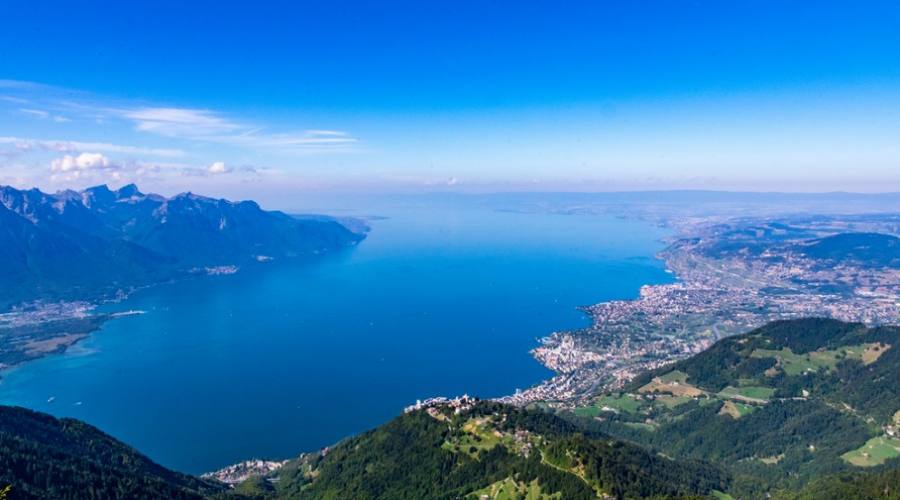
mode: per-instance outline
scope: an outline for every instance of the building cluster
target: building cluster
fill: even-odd
[[[801,251],[807,240],[792,240],[776,230],[771,237],[758,222],[744,221],[725,223],[718,221],[714,226],[685,225],[691,232],[673,242],[660,256],[678,279],[677,283],[643,286],[637,299],[607,302],[584,308],[592,316],[592,326],[583,330],[555,333],[541,340],[541,345],[532,351],[534,357],[558,374],[542,384],[501,399],[514,404],[526,404],[538,401],[574,401],[601,390],[620,388],[639,373],[665,365],[700,352],[723,337],[748,331],[774,320],[807,317],[828,317],[844,321],[870,324],[900,324],[900,268],[850,260],[838,263],[810,257]],[[807,238],[833,234],[824,229],[795,231]]]
[[[478,400],[472,397],[466,394],[455,398],[439,397],[435,397],[422,400],[417,400],[415,404],[408,406],[404,409],[404,413],[408,413],[414,411],[424,409],[437,409],[450,408],[456,415],[471,408]]]
[[[201,477],[208,479],[214,479],[230,485],[235,485],[243,482],[251,477],[265,476],[279,469],[285,465],[288,461],[276,461],[257,459],[253,459],[228,466],[224,468],[214,472],[203,474]]]

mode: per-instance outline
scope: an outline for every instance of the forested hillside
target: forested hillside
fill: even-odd
[[[728,488],[728,476],[718,468],[695,460],[677,462],[598,433],[581,433],[577,427],[554,415],[538,411],[528,411],[500,404],[481,402],[458,413],[450,406],[435,407],[406,414],[381,427],[341,443],[326,453],[310,455],[288,465],[278,473],[273,494],[290,499],[349,498],[361,499],[392,498],[404,499],[480,497],[486,495],[491,498],[541,498],[586,499],[606,495],[618,498],[675,498],[694,495],[705,495]]]
[[[163,468],[133,449],[85,423],[71,419],[57,419],[48,415],[21,408],[0,406],[0,490],[8,486],[7,499],[51,499],[198,499],[223,489],[222,485],[212,483]]]
[[[900,466],[900,442],[897,438],[900,410],[900,329],[893,327],[870,328],[821,318],[776,322],[749,333],[722,340],[703,353],[639,377],[621,393],[600,395],[591,406],[576,409],[577,420],[591,428],[650,447],[675,458],[702,458],[727,468],[735,474],[733,490],[746,495],[758,495],[781,488],[799,489],[815,478],[843,471],[881,470]]]

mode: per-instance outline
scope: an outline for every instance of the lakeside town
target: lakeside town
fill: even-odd
[[[63,352],[76,343],[84,339],[97,330],[108,320],[145,313],[140,310],[126,310],[112,313],[96,312],[97,305],[82,301],[61,301],[59,302],[34,302],[0,314],[0,371],[51,354]]]
[[[677,278],[676,283],[643,286],[637,299],[606,302],[583,308],[592,318],[592,326],[581,330],[552,333],[532,352],[536,359],[556,373],[552,379],[501,399],[506,402],[523,405],[536,402],[554,402],[565,405],[579,401],[600,390],[617,390],[638,374],[696,354],[725,336],[741,333],[774,320],[816,316],[875,325],[900,323],[900,252],[897,217],[893,215],[813,216],[806,218],[723,219],[681,219],[670,223],[678,232],[659,257]]]

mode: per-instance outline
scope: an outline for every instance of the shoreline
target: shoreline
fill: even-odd
[[[356,248],[356,244],[335,251],[280,259],[254,259],[241,266],[233,265],[211,266],[180,271],[176,275],[163,280],[108,292],[103,296],[88,300],[62,300],[47,302],[40,299],[16,304],[0,314],[0,333],[6,333],[4,341],[0,348],[0,382],[8,371],[18,368],[30,362],[55,354],[64,354],[66,350],[98,331],[107,321],[138,314],[145,314],[146,311],[134,310],[106,312],[96,312],[101,308],[123,302],[141,291],[178,283],[187,280],[230,276],[255,267],[297,261],[304,257],[322,258],[349,249]],[[36,336],[36,342],[50,342],[68,335],[71,342],[59,343],[51,349],[30,351],[27,342]],[[71,322],[91,323],[76,326],[73,333],[66,328],[66,324]]]
[[[603,358],[599,353],[576,348],[574,339],[577,334],[596,327],[597,317],[594,308],[607,304],[623,304],[641,301],[645,288],[665,286],[668,284],[642,284],[636,297],[629,299],[610,300],[589,305],[579,305],[574,308],[583,313],[589,322],[585,327],[577,329],[559,330],[537,339],[538,345],[529,352],[536,361],[556,375],[523,390],[517,390],[514,394],[493,398],[494,401],[519,406],[526,406],[530,404],[574,400],[579,394],[578,382],[572,377],[584,365],[602,362]],[[606,215],[622,219],[643,222],[658,228],[670,230],[669,234],[664,235],[657,240],[664,247],[651,257],[635,257],[661,262],[663,271],[674,278],[674,284],[681,280],[665,257],[666,253],[676,241],[684,236],[683,230],[669,220],[654,219],[639,215],[611,214]]]
[[[596,392],[621,389],[640,373],[658,368],[703,351],[721,338],[751,330],[775,320],[817,316],[872,325],[900,323],[900,270],[850,260],[836,265],[834,261],[805,254],[804,250],[817,242],[844,235],[865,234],[879,229],[891,235],[891,223],[875,214],[864,218],[818,217],[780,219],[776,217],[742,218],[670,219],[662,222],[676,230],[657,257],[675,277],[675,283],[642,286],[637,299],[604,302],[585,307],[593,323],[588,328],[555,332],[541,339],[531,355],[557,375],[528,389],[497,400],[522,406],[539,402],[565,407],[588,401]]]
[[[98,331],[109,321],[125,317],[145,314],[146,311],[131,309],[131,310],[106,313],[93,312],[99,305],[79,302],[61,302],[45,305],[27,313],[3,313],[4,321],[11,324],[0,327],[0,331],[5,332],[6,342],[18,348],[5,347],[0,353],[3,357],[0,363],[0,382],[11,372],[31,362],[56,354],[65,354],[69,349]],[[27,316],[43,316],[28,321]],[[27,318],[16,318],[16,314],[23,314]]]
[[[665,284],[645,284],[639,288],[637,297],[630,299],[611,300],[590,305],[575,306],[577,310],[583,312],[590,323],[585,328],[556,331],[538,339],[538,345],[529,352],[538,363],[555,373],[553,377],[510,395],[494,398],[495,401],[518,406],[525,406],[534,403],[573,401],[581,395],[580,386],[574,375],[585,366],[603,362],[603,356],[593,351],[582,349],[577,346],[575,339],[579,333],[589,330],[597,325],[597,318],[595,308],[605,305],[627,304],[642,300],[645,289],[668,286]],[[662,254],[670,247],[666,247],[652,258],[663,262],[665,272],[674,276],[677,284],[679,279],[676,273],[669,266]],[[665,243],[670,237],[659,240]],[[673,359],[664,364],[677,361]],[[709,346],[705,345],[701,350]]]

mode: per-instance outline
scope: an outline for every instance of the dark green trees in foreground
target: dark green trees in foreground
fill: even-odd
[[[156,464],[138,452],[89,425],[73,419],[57,419],[48,415],[21,408],[0,406],[0,489],[9,486],[8,499],[101,499],[108,498],[131,499],[197,499],[223,489],[222,485],[210,483],[191,476],[171,471]]]

